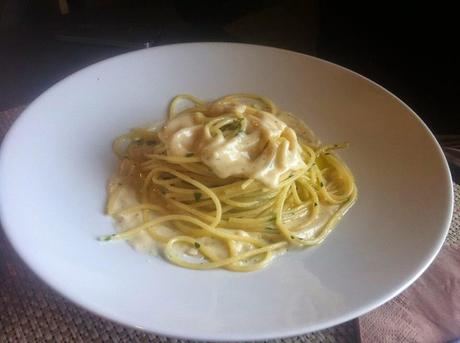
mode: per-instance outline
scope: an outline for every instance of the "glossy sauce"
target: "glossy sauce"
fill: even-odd
[[[287,126],[282,120],[268,112],[260,111],[248,111],[244,105],[222,107],[214,110],[215,115],[230,117],[229,121],[246,126],[235,134],[225,135],[220,131],[210,129],[210,125],[207,125],[212,118],[206,117],[201,113],[184,113],[166,122],[159,134],[160,138],[167,148],[167,154],[173,156],[196,156],[220,178],[225,178],[233,176],[256,179],[268,187],[276,188],[279,184],[282,175],[288,172],[304,168],[305,166],[301,156],[301,151],[295,131]]]

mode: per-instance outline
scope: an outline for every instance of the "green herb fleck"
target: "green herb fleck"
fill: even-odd
[[[324,187],[324,186],[323,182],[320,182],[320,187]]]
[[[329,154],[331,153],[327,152],[323,155],[331,155]]]
[[[239,118],[237,119],[231,123],[228,124],[222,127],[222,130],[233,130],[237,131],[238,134],[244,131],[242,129],[242,124],[243,118]]]
[[[184,156],[189,157],[191,157],[195,154],[191,153],[188,153]]]
[[[101,236],[97,238],[99,242],[100,241],[109,241],[113,239],[116,235],[117,234],[109,234],[111,235],[107,235]]]
[[[316,201],[314,204],[314,207],[318,206],[318,203]]]
[[[202,195],[200,192],[195,192],[194,195],[195,201],[197,201],[197,202],[201,199]]]
[[[195,242],[194,244],[195,248],[199,249],[200,247],[201,246],[199,242]]]

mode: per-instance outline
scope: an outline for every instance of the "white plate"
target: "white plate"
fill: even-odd
[[[1,217],[7,236],[24,261],[50,286],[76,303],[98,314],[127,325],[171,336],[211,340],[246,340],[271,338],[301,334],[338,324],[358,316],[382,304],[410,285],[432,261],[443,243],[451,218],[453,201],[452,186],[448,167],[439,147],[429,130],[407,106],[380,86],[342,67],[306,55],[265,47],[235,44],[205,43],[166,46],[130,53],[98,63],[70,76],[47,91],[29,106],[7,135],[1,151],[0,180]],[[283,109],[293,112],[305,120],[324,142],[350,142],[351,146],[341,154],[355,175],[359,191],[359,201],[322,245],[304,251],[287,253],[265,270],[251,273],[234,273],[220,270],[200,272],[179,268],[158,257],[147,257],[132,250],[126,243],[102,244],[95,237],[114,231],[111,219],[103,214],[107,180],[117,162],[110,149],[113,138],[131,128],[164,118],[166,106],[171,97],[184,91],[209,100],[230,92],[256,92],[272,98]]]

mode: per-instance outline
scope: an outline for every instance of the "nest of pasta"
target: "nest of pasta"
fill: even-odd
[[[117,220],[120,232],[100,238],[105,241],[120,239],[155,242],[167,259],[176,265],[194,269],[223,268],[234,271],[251,271],[263,268],[276,256],[292,247],[304,247],[320,244],[334,228],[341,218],[356,200],[357,192],[353,176],[348,168],[335,152],[346,144],[321,145],[306,125],[291,115],[280,111],[270,99],[251,94],[232,94],[208,103],[188,95],[179,95],[171,102],[167,121],[162,125],[134,129],[114,140],[113,147],[120,161],[119,167],[109,183],[107,212]]]

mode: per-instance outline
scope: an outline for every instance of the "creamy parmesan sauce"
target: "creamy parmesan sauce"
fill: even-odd
[[[229,120],[246,127],[236,134],[225,136],[219,131],[210,129],[209,119],[200,113],[184,113],[171,120],[167,121],[160,132],[159,137],[166,146],[168,155],[175,156],[188,156],[192,154],[198,157],[220,178],[225,178],[233,176],[251,178],[259,181],[268,187],[275,188],[279,185],[281,176],[289,171],[300,169],[306,167],[301,156],[301,151],[295,131],[289,127],[279,118],[266,111],[246,112],[246,105],[229,105],[213,110],[214,115],[223,116],[227,115],[232,116]]]
[[[109,181],[109,192],[115,188],[119,188],[119,195],[116,202],[114,204],[114,211],[117,212],[125,208],[131,207],[139,204],[138,198],[134,189],[128,185],[121,185],[122,178],[120,177],[119,172],[116,172]],[[136,250],[151,255],[158,255],[158,246],[154,240],[149,236],[147,232],[140,232],[139,234],[127,240],[130,245]],[[142,224],[142,218],[140,213],[133,213],[135,214],[118,215],[116,218],[117,227],[118,231],[122,232],[139,225]]]

